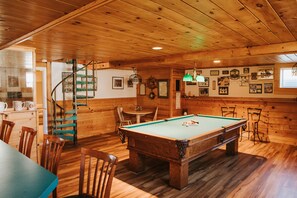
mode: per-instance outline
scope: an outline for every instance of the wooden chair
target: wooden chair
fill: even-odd
[[[0,139],[6,143],[7,143],[8,145],[9,141],[13,127],[14,127],[15,123],[11,121],[6,120],[2,120],[2,123],[0,133]]]
[[[100,151],[90,149],[86,148],[81,148],[81,162],[80,166],[79,189],[79,195],[68,196],[68,198],[77,198],[81,197],[88,198],[88,197],[93,198],[101,197],[106,198],[110,197],[110,193],[113,179],[115,173],[117,162],[117,157],[113,155]]]
[[[156,107],[154,113],[153,117],[145,116],[143,120],[144,122],[153,121],[157,120],[158,112],[158,107]]]
[[[30,158],[31,154],[32,145],[35,137],[37,133],[37,131],[32,128],[23,126],[21,132],[21,134],[19,144],[19,152],[20,152],[25,155],[29,158]]]
[[[254,140],[254,144],[256,140],[256,135],[258,138],[260,142],[259,131],[259,124],[261,116],[262,109],[260,108],[247,108],[247,117],[248,115],[247,124],[247,129],[246,127],[245,131],[241,131],[241,141],[242,139],[242,134],[245,132],[249,133],[248,134],[248,140],[250,136],[250,132],[254,133],[253,134]]]
[[[133,122],[129,119],[125,119],[123,113],[123,107],[118,106],[117,109],[117,111],[119,119],[119,125],[120,127],[126,125],[131,125],[132,123]]]
[[[223,117],[236,117],[235,114],[236,114],[235,109],[236,111],[236,107],[221,107],[221,113]]]
[[[54,174],[57,175],[58,171],[59,163],[62,150],[65,144],[65,141],[57,136],[51,135],[44,135],[42,148],[40,164],[43,167]],[[54,198],[58,197],[57,196],[57,189],[55,189],[52,194]]]

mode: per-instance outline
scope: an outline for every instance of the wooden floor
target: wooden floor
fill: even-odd
[[[147,159],[147,164],[146,171],[138,175],[131,172],[127,169],[128,161],[128,151],[125,144],[121,144],[119,137],[114,134],[103,135],[79,140],[78,145],[74,146],[70,144],[66,145],[63,151],[58,175],[59,179],[58,192],[59,197],[76,194],[78,190],[78,179],[80,156],[80,147],[86,147],[101,150],[118,156],[119,160],[111,192],[111,197],[128,197],[130,198],[161,197],[238,197],[242,198],[251,197],[284,198],[297,197],[297,147],[291,145],[275,143],[254,143],[246,139],[239,143],[239,155],[232,157],[225,155],[224,148],[216,150],[190,163],[189,170],[189,185],[181,191],[168,186],[169,176],[168,168],[169,163],[152,159]]]

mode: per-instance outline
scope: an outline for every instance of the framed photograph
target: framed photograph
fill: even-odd
[[[248,86],[249,82],[249,76],[247,75],[241,75],[240,78],[240,86]]]
[[[218,77],[218,85],[219,87],[222,86],[224,87],[229,86],[230,82],[230,80],[229,76],[226,76],[222,77]]]
[[[258,74],[258,79],[262,79],[260,80],[267,79],[273,79],[273,69],[271,68],[266,68],[264,69],[259,69],[258,72],[257,76]]]
[[[139,95],[143,96],[146,95],[146,85],[143,83],[142,82],[139,86]]]
[[[218,76],[219,74],[219,70],[210,70],[210,76]]]
[[[209,77],[205,77],[205,82],[198,82],[198,86],[201,87],[209,87]]]
[[[235,80],[239,79],[240,73],[238,69],[234,69],[230,71],[230,78],[233,80]]]
[[[251,75],[251,80],[257,80],[257,72],[252,72]]]
[[[229,74],[229,70],[223,70],[222,73],[224,75],[228,75]]]
[[[112,89],[124,89],[124,77],[112,77]]]
[[[273,93],[273,83],[264,83],[264,93]]]
[[[199,96],[209,96],[209,88],[199,88]]]
[[[262,92],[262,84],[249,84],[249,93],[252,94],[261,94]]]
[[[158,80],[158,97],[161,98],[168,98],[169,93],[168,92],[169,80]]]
[[[130,78],[127,82],[127,86],[131,88],[133,87],[133,83],[131,79]]]
[[[228,95],[229,94],[228,91],[228,87],[219,87],[218,90],[219,95]]]
[[[62,83],[62,91],[65,93],[69,93],[73,92],[73,76],[67,77],[73,73],[71,72],[62,72],[62,79],[66,79],[64,78],[69,77],[64,81]]]
[[[192,82],[188,81],[187,80],[186,85],[197,85],[197,82]]]
[[[249,74],[249,68],[243,68],[243,74]]]

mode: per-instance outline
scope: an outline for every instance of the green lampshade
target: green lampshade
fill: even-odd
[[[183,81],[188,82],[192,82],[193,81],[193,77],[188,73],[186,73],[183,78]]]
[[[204,76],[200,75],[199,75],[196,77],[196,81],[199,82],[205,82],[205,80]]]

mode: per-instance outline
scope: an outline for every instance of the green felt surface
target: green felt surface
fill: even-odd
[[[182,116],[165,120],[160,120],[155,122],[151,122],[133,125],[123,127],[136,132],[150,135],[159,136],[180,140],[187,139],[194,137],[213,130],[220,129],[225,126],[238,123],[242,119],[236,118],[229,118],[216,116],[196,115],[190,115],[186,116]],[[187,126],[183,124],[192,120],[200,123],[198,124],[192,124]]]
[[[48,171],[24,155],[20,153],[14,148],[0,140],[0,197],[11,198],[27,198],[48,197],[50,194],[56,187],[58,183],[58,179],[57,176]]]

